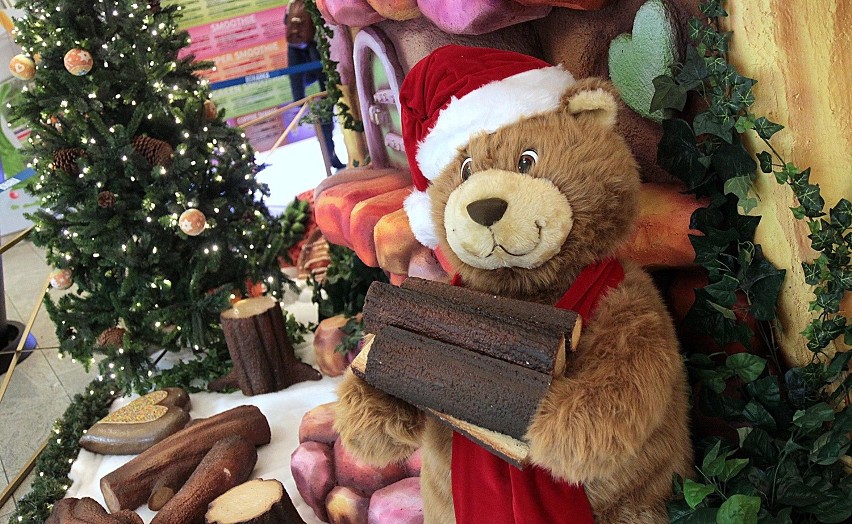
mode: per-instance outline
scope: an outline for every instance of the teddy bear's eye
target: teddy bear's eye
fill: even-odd
[[[462,163],[460,170],[461,177],[462,181],[466,180],[471,176],[472,172],[472,158],[467,157]]]
[[[536,163],[538,159],[537,153],[533,149],[528,149],[521,154],[519,158],[517,167],[519,172],[524,174],[529,173],[532,168]]]

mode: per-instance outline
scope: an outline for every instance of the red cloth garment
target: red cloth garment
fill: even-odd
[[[556,480],[543,468],[532,466],[520,470],[458,433],[454,431],[452,447],[452,490],[457,524],[590,524],[594,522],[592,511],[583,486]],[[617,287],[624,279],[624,269],[616,259],[608,259],[584,268],[571,287],[554,306],[575,311],[586,321],[590,318],[602,296],[610,289]],[[453,278],[453,285],[460,285],[460,279]]]

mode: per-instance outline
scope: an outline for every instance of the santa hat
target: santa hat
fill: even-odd
[[[400,89],[403,139],[415,189],[403,204],[417,240],[431,249],[439,245],[432,215],[430,199],[426,191],[429,185],[454,158],[458,149],[464,147],[475,134],[492,132],[526,118],[559,108],[562,94],[575,80],[568,71],[530,56],[508,51],[450,45],[438,49],[416,64],[407,75]]]

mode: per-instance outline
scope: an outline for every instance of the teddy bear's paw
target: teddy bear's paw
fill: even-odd
[[[348,371],[338,390],[337,416],[334,427],[339,433],[345,446],[360,459],[372,465],[381,466],[404,460],[420,445],[420,439],[424,426],[424,415],[414,407],[371,386]]]

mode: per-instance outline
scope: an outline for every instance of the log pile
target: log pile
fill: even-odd
[[[400,288],[377,282],[370,287],[363,310],[367,337],[364,348],[352,363],[353,372],[374,386],[428,412],[512,464],[523,466],[529,449],[522,439],[554,376],[562,376],[566,367],[566,345],[573,350],[579,341],[580,319],[576,313],[543,305],[504,298],[410,277]]]

